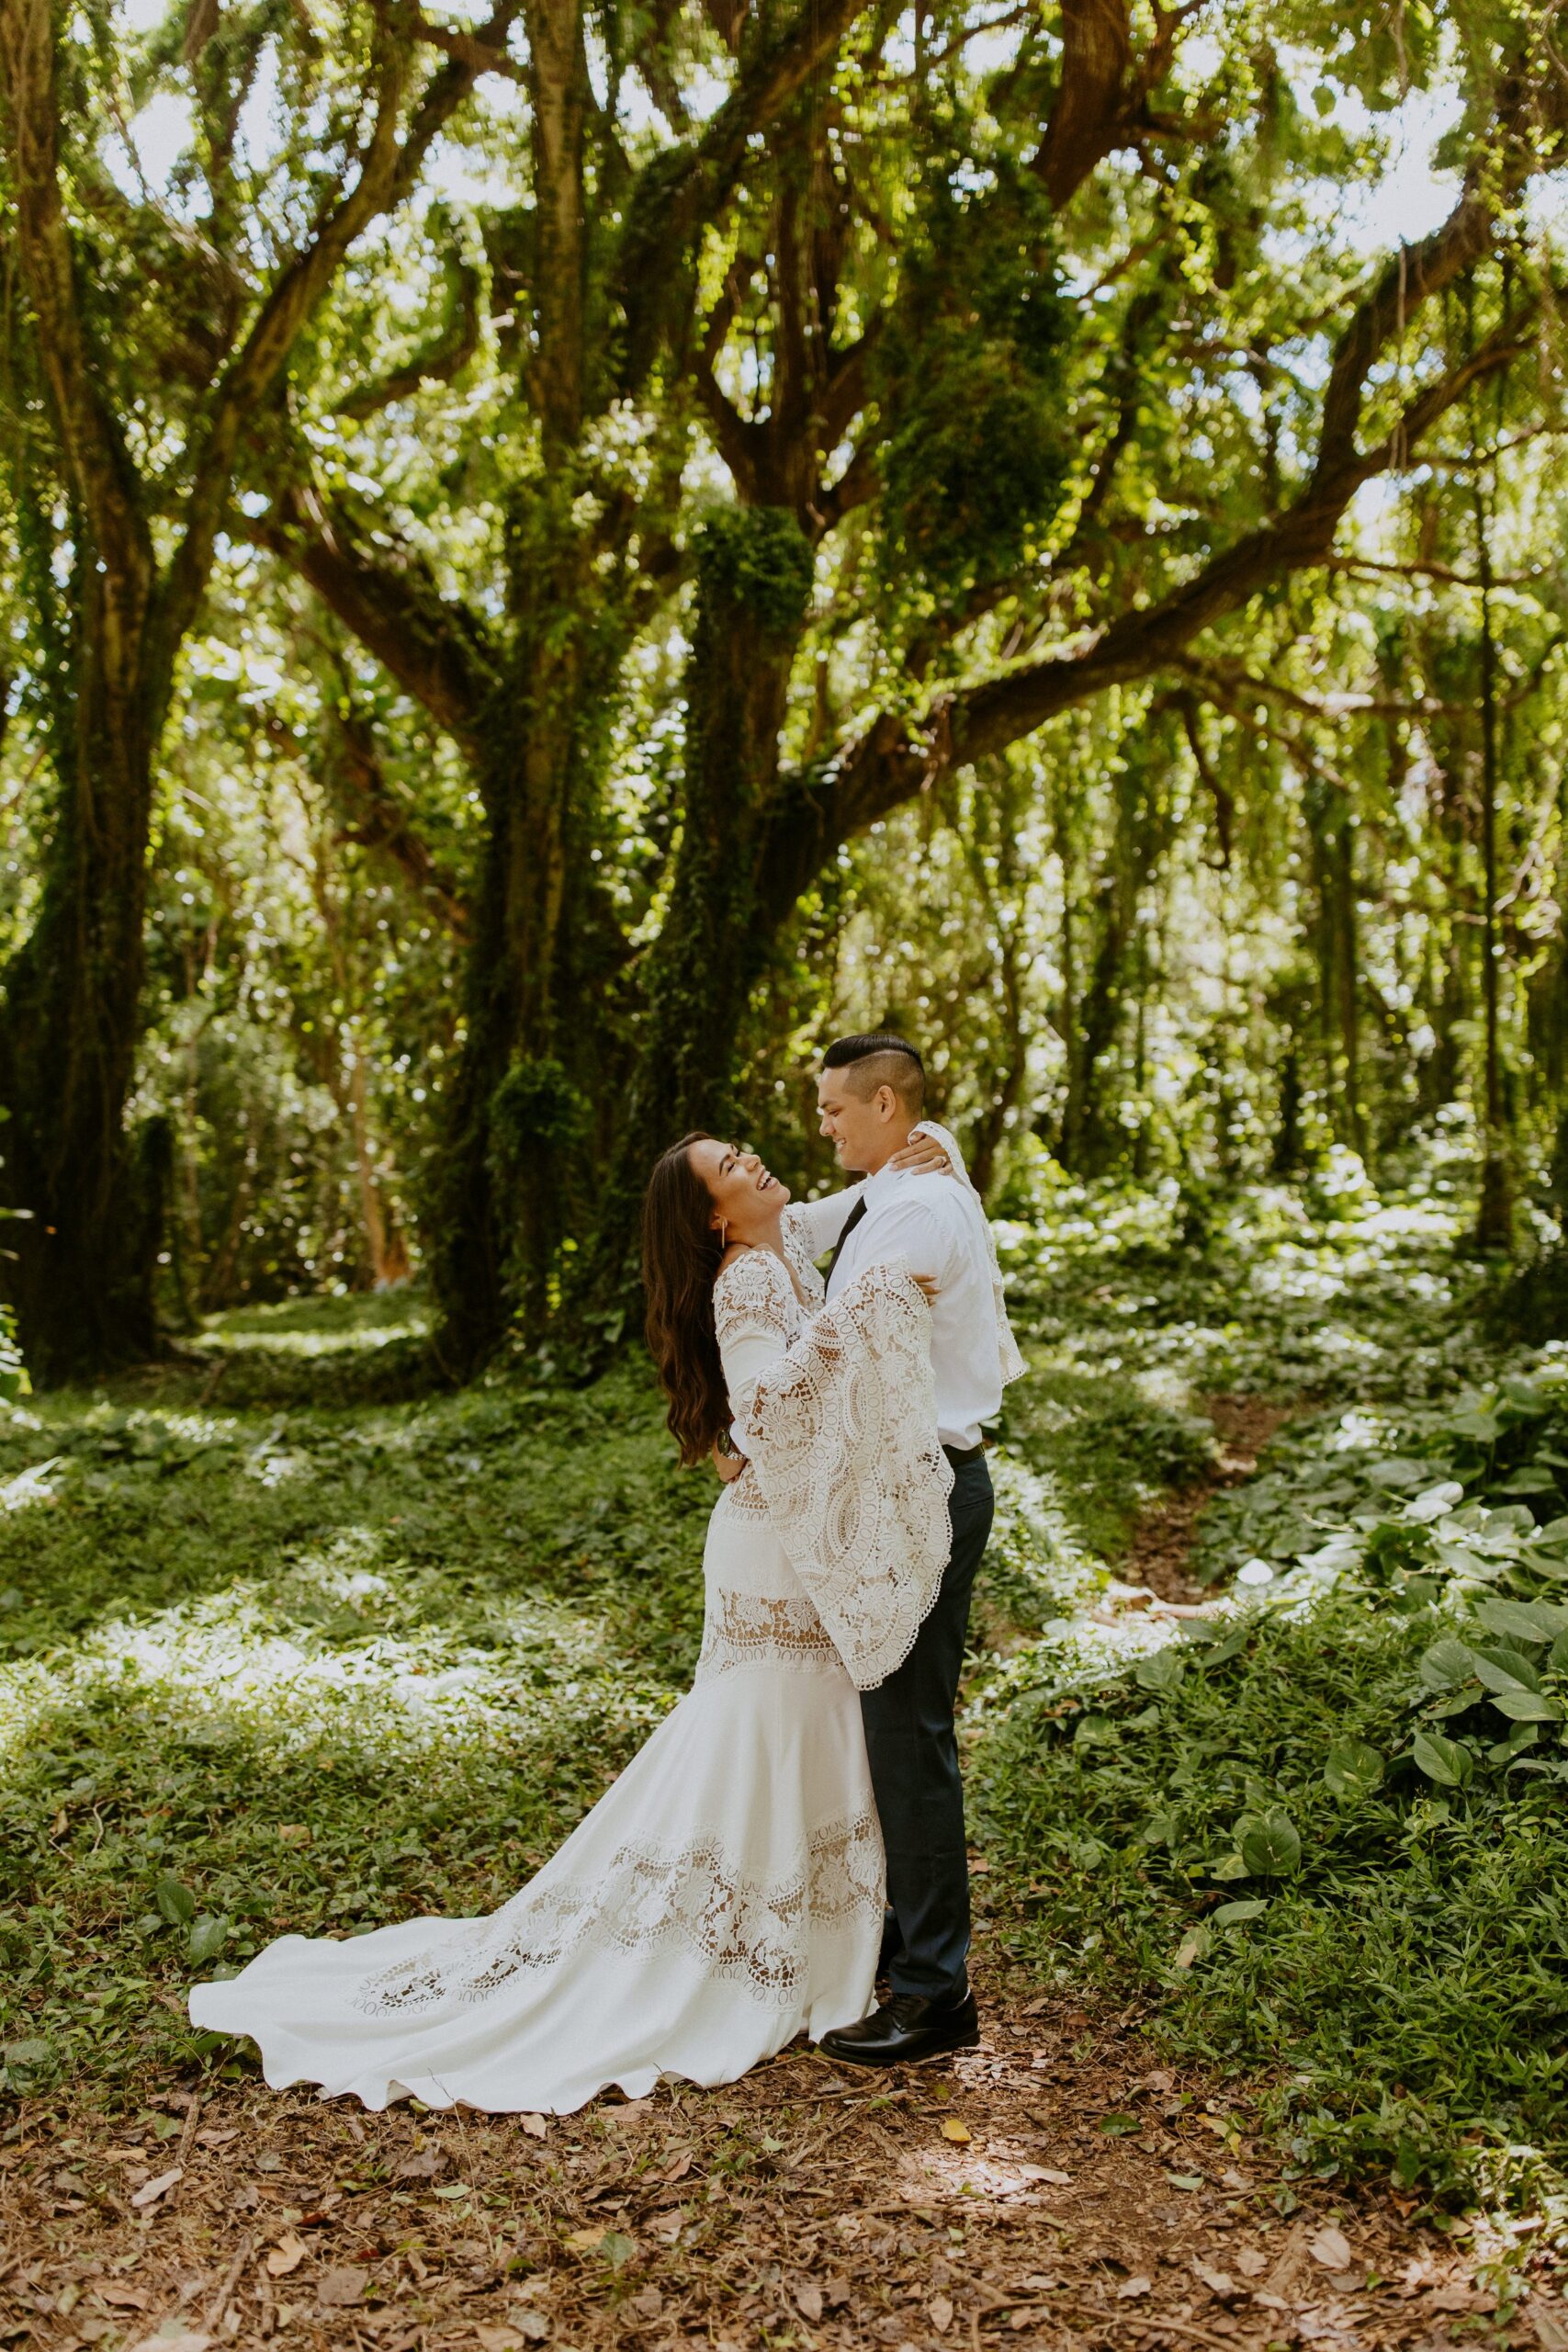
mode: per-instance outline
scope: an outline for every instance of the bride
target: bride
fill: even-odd
[[[870,2008],[884,1920],[884,1861],[858,1698],[902,1664],[937,1593],[948,1551],[951,1469],[938,1442],[926,1294],[901,1260],[868,1267],[828,1306],[814,1261],[838,1240],[854,1193],[797,1206],[753,1153],[694,1134],[664,1153],[652,1172],[643,1215],[649,1335],[683,1464],[733,1453],[731,1430],[745,1438],[745,1461],[718,1496],[705,1547],[705,1631],[694,1686],[549,1861],[501,1909],[483,1919],[418,1918],[345,1940],[280,1938],[233,1978],[193,1986],[188,2009],[197,2028],[252,2037],[275,2089],[305,2080],[378,2109],[401,2096],[492,2111],[575,2111],[610,2084],[641,2097],[666,2073],[708,2086],[735,2079],[805,2030],[816,2038]],[[899,1164],[946,1167],[948,1138],[915,1136]]]

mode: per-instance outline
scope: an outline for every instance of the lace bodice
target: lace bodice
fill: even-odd
[[[715,1287],[716,1326],[733,1415],[745,1431],[750,1464],[733,1492],[750,1485],[855,1686],[872,1689],[902,1664],[937,1594],[951,1540],[946,1506],[953,1474],[938,1442],[929,1350],[930,1316],[925,1298],[900,1260],[868,1268],[829,1306],[809,1312],[790,1276],[793,1270],[814,1306],[822,1294],[814,1268],[797,1264],[804,1241],[785,1229],[790,1268],[770,1251],[743,1251],[722,1269]]]

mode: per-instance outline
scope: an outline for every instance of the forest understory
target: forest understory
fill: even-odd
[[[17,2117],[0,2143],[0,2329],[16,2345],[422,2344],[1042,2345],[1568,2344],[1562,2303],[1561,1774],[1553,1751],[1482,1723],[1499,1686],[1537,1689],[1537,1736],[1553,1736],[1557,1672],[1519,1616],[1512,1634],[1466,1652],[1467,1611],[1550,1583],[1556,1509],[1530,1483],[1558,1479],[1559,1354],[1492,1345],[1443,1195],[1313,1204],[1279,1188],[1244,1196],[1201,1250],[1179,1244],[1172,1195],[1065,1191],[1053,1221],[1004,1234],[1032,1373],[1012,1396],[996,1463],[1001,1510],[977,1608],[965,1713],[985,2042],[954,2064],[849,2080],[803,2046],[727,2091],[672,2085],[567,2119],[354,2111],[262,2087],[251,2055],[185,2024],[183,1989],[284,1928],[342,1933],[396,1915],[489,1909],[553,1847],[683,1686],[694,1651],[707,1482],[672,1470],[651,1391],[629,1370],[583,1392],[491,1385],[411,1400],[401,1357],[417,1299],[311,1302],[220,1320],[197,1358],[17,1407],[4,1434],[5,2062]]]

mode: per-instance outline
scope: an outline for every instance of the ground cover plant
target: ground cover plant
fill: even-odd
[[[220,1317],[186,1359],[89,1390],[22,1397],[0,1434],[0,1852],[6,1875],[0,2041],[16,2120],[0,2138],[0,2317],[48,2345],[130,2346],[157,2316],[202,2339],[340,2341],[344,2324],[508,2352],[525,2342],[938,2343],[959,2331],[1174,2346],[1247,2328],[1397,2345],[1438,2309],[1512,2339],[1550,2327],[1562,2120],[1561,1628],[1568,1590],[1568,1355],[1483,1341],[1447,1196],[1238,1194],[1195,1240],[1178,1189],[1057,1188],[1005,1233],[1032,1371],[1010,1395],[965,1701],[986,2043],[952,2075],[847,2084],[801,2052],[720,2097],[670,2092],[559,2124],[404,2115],[353,2120],[261,2089],[250,2052],[188,2029],[184,1988],[285,1929],[341,1934],[419,1911],[468,1913],[498,1902],[558,1839],[686,1684],[700,1636],[700,1553],[712,1485],[673,1469],[658,1397],[637,1363],[575,1392],[512,1368],[468,1392],[407,1393],[425,1307],[420,1293],[288,1304]],[[1263,1388],[1281,1365],[1296,1386],[1253,1419],[1290,1418],[1257,1475],[1225,1490],[1222,1380]],[[1173,1510],[1200,1531],[1174,1617],[1141,1586],[1151,1523]],[[1549,2229],[1519,2236],[1507,2217],[1535,2204]]]
[[[1555,2176],[1568,2138],[1563,2041],[1568,2017],[1564,1668],[1568,1663],[1568,1362],[1558,1344],[1520,1351],[1475,1332],[1476,1277],[1446,1249],[1437,1204],[1370,1202],[1314,1233],[1274,1198],[1237,1205],[1206,1261],[1174,1251],[1107,1218],[1070,1277],[1058,1261],[1050,1313],[1066,1323],[1086,1294],[1100,1318],[1077,1342],[1090,1351],[1138,1300],[1154,1359],[1206,1374],[1269,1363],[1318,1375],[1253,1480],[1211,1503],[1188,1566],[1224,1600],[1176,1626],[1062,1620],[1017,1654],[984,1698],[980,1805],[987,1851],[1012,1872],[1026,1919],[1014,1948],[1067,1980],[1146,1987],[1172,2048],[1228,2067],[1272,2071],[1269,2112],[1303,2168],[1372,2167],[1409,2185]],[[1025,1245],[1037,1265],[1061,1245],[1048,1233]],[[1224,1294],[1225,1325],[1203,1317],[1202,1300]]]

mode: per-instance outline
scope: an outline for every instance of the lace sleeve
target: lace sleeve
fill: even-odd
[[[785,1268],[771,1252],[753,1250],[739,1254],[719,1272],[714,1293],[715,1324],[731,1409],[736,1420],[743,1425],[759,1376],[784,1355],[799,1330],[803,1316]]]
[[[905,1661],[939,1590],[952,1540],[946,1503],[953,1475],[938,1440],[927,1302],[902,1259],[869,1266],[785,1348],[750,1380],[740,1415],[770,1521],[858,1689],[874,1688]]]

